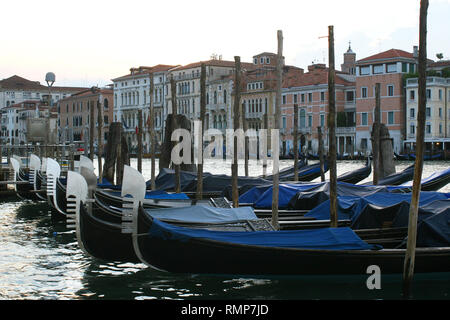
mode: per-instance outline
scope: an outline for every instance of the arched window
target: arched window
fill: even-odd
[[[107,99],[105,98],[103,103],[104,107],[104,109],[108,109],[109,108],[109,104]]]
[[[214,91],[214,104],[217,104],[217,91]]]
[[[227,92],[228,91],[224,90],[223,97],[223,103],[226,104],[227,102]]]

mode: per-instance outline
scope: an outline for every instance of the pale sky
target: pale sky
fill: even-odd
[[[80,0],[76,1],[56,0],[18,0],[14,1],[2,1],[0,27],[2,31],[0,57],[0,80],[15,74],[44,84],[45,73],[51,71],[56,74],[56,86],[102,86],[111,83],[111,79],[127,74],[131,67],[148,66],[159,64],[185,64],[209,59],[212,53],[222,55],[223,60],[234,60],[234,56],[240,56],[243,62],[252,62],[252,56],[266,51],[277,53],[277,30],[283,30],[284,46],[283,52],[287,64],[305,68],[312,62],[328,63],[328,39],[319,37],[327,35],[329,25],[334,25],[336,66],[339,70],[350,40],[358,60],[376,53],[394,48],[412,52],[413,45],[418,45],[419,8],[420,0],[344,0],[340,1],[318,0],[311,1],[291,0],[240,0],[210,1],[196,0],[164,0],[160,1],[132,0]],[[450,0],[430,0],[428,15],[428,58],[436,60],[436,53],[444,53],[444,59],[450,59]]]

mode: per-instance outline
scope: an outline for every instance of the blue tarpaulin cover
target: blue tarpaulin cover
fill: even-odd
[[[175,194],[177,193],[168,193],[165,191],[160,190],[157,190],[153,191],[147,191],[145,195],[145,199],[159,199],[157,200],[172,199],[185,200],[190,198],[185,194],[183,193]],[[108,193],[115,196],[121,197],[121,192],[119,191],[107,191],[107,194]],[[126,197],[130,197],[132,196],[128,196]]]
[[[450,168],[444,170],[436,172],[432,174],[428,177],[421,180],[421,185],[426,184],[449,176],[450,174]],[[409,181],[407,182],[402,184],[401,186],[406,187],[412,187],[413,185],[413,181]]]
[[[228,208],[219,208],[200,205],[191,206],[174,208],[150,209],[145,209],[146,212],[154,218],[163,220],[196,223],[213,223],[232,222],[248,220],[256,220],[257,218],[252,207]]]
[[[349,228],[334,228],[307,230],[262,231],[246,232],[212,231],[211,230],[187,228],[170,225],[154,219],[151,227],[149,231],[149,236],[169,240],[187,241],[192,238],[206,239],[237,244],[272,247],[289,248],[329,250],[362,250],[379,249],[379,246],[370,245],[362,240]]]
[[[365,197],[353,196],[339,196],[337,200],[338,204],[338,220],[352,220],[352,226],[356,226],[365,208],[369,205],[380,209],[395,206],[404,203],[408,205],[408,208],[411,200],[411,193],[400,194],[396,193],[376,193]],[[307,213],[304,217],[312,217],[321,220],[328,220],[330,217],[330,201],[327,200]],[[450,193],[430,192],[420,192],[419,207],[426,205],[438,200],[446,200],[450,198]]]

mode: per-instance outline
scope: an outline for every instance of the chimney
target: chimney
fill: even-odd
[[[413,46],[413,56],[414,58],[418,58],[419,54],[418,46]]]

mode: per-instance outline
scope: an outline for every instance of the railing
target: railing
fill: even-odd
[[[356,133],[356,127],[336,127],[336,134],[351,134]]]

